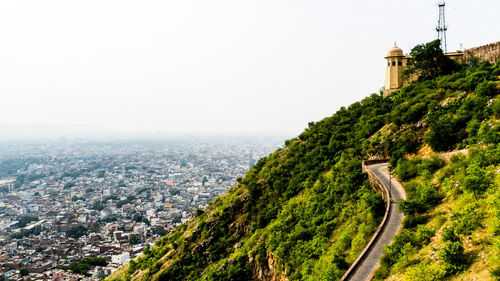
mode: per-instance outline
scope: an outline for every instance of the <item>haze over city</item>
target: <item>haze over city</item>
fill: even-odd
[[[7,1],[0,4],[1,41],[0,48],[0,136],[11,136],[121,133],[246,134],[297,135],[311,121],[316,121],[380,89],[384,81],[384,56],[395,40],[406,53],[416,44],[430,41],[436,38],[437,10],[435,1],[284,1],[275,1],[95,1],[76,2],[60,1]],[[450,50],[476,46],[498,40],[498,33],[489,32],[500,8],[500,1],[456,1],[447,2],[448,44]]]

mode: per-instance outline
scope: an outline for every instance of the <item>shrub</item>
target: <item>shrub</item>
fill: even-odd
[[[411,161],[403,158],[398,160],[396,168],[393,170],[400,180],[405,181],[410,179],[418,175],[418,172],[417,163],[413,161]]]
[[[496,92],[496,85],[494,82],[488,81],[483,81],[476,86],[475,91],[474,91],[476,95],[481,96],[486,96],[490,97],[495,96]]]
[[[455,232],[454,228],[450,227],[446,227],[443,231],[442,238],[443,241],[448,242],[456,242],[460,241],[460,239],[455,233]]]
[[[481,222],[483,217],[483,213],[478,210],[478,204],[472,204],[467,206],[461,211],[457,212],[452,215],[451,220],[453,221],[453,225],[457,234],[470,235],[477,227],[481,226]]]
[[[464,271],[467,267],[467,262],[466,258],[464,254],[464,248],[461,242],[449,242],[443,250],[439,254],[440,259],[443,263],[445,271],[447,275],[451,275],[459,273]]]
[[[385,211],[385,202],[380,194],[372,193],[365,193],[363,196],[363,200],[365,200],[371,211],[375,218],[376,217],[380,217],[384,215]]]
[[[427,182],[426,184],[422,185],[415,183],[407,185],[413,188],[408,188],[409,198],[408,200],[402,200],[399,205],[399,208],[404,214],[409,215],[420,214],[428,210],[433,207],[441,201],[442,195],[433,187],[431,182]]]
[[[433,155],[429,158],[426,158],[422,159],[421,163],[417,165],[418,169],[419,172],[422,173],[422,171],[426,171],[430,174],[432,174],[436,171],[441,168],[445,165],[445,163],[443,159],[437,155]]]
[[[30,273],[29,272],[28,268],[24,267],[20,269],[19,272],[21,276],[26,276]]]
[[[417,228],[416,235],[415,233],[417,245],[421,247],[429,243],[430,239],[434,236],[435,232],[435,230],[429,227],[427,227],[424,225],[419,225]]]
[[[497,278],[498,281],[500,278],[500,265],[497,265],[497,266],[492,269],[491,269],[490,273],[492,276]]]
[[[435,120],[431,120],[430,130],[424,137],[424,141],[433,149],[437,151],[445,151],[452,148],[455,144],[466,136],[466,132],[465,127],[466,124],[462,118],[455,118],[448,116],[442,116]]]
[[[405,275],[406,280],[417,281],[442,281],[445,276],[445,270],[436,264],[431,264],[421,263],[416,266],[408,268],[408,269]]]
[[[483,168],[480,167],[479,163],[471,163],[466,170],[466,175],[463,179],[462,182],[464,189],[475,194],[480,194],[485,192],[489,187],[491,183],[485,172]]]

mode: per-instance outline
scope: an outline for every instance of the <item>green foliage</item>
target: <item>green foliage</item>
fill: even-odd
[[[438,265],[434,263],[430,264],[423,263],[419,263],[418,265],[409,268],[405,274],[406,280],[417,281],[442,281],[445,276],[446,271]]]
[[[476,204],[468,204],[464,209],[453,214],[452,218],[453,225],[457,234],[470,235],[472,231],[481,226],[481,222],[484,215],[479,211],[479,206]]]
[[[466,137],[465,124],[465,120],[462,118],[455,118],[447,115],[443,115],[437,119],[432,121],[430,125],[430,130],[428,134],[424,137],[425,142],[429,144],[434,150],[439,151],[444,151],[448,150],[452,148],[454,144]]]
[[[90,209],[100,211],[104,209],[106,207],[103,204],[99,203],[94,203],[90,208]]]
[[[398,177],[400,180],[405,181],[410,179],[418,175],[418,166],[417,168],[418,163],[417,161],[413,161],[402,158],[398,160],[396,167],[393,171]]]
[[[431,208],[439,203],[442,198],[442,196],[439,191],[435,189],[435,188],[431,182],[426,182],[424,185],[414,182],[405,185],[406,190],[409,196],[409,199],[400,202],[399,207],[402,212],[407,215],[412,215],[419,214],[425,212]]]
[[[64,189],[68,189],[77,185],[73,182],[66,182],[68,183],[64,184],[64,188],[63,186]]]
[[[491,184],[491,180],[487,176],[484,168],[480,167],[480,163],[471,163],[466,170],[466,175],[463,179],[463,185],[464,189],[471,192],[475,194],[479,194],[485,192],[489,188]]]
[[[430,240],[430,239],[434,234],[434,230],[426,227],[424,225],[420,225],[415,229],[404,229],[394,238],[394,242],[385,249],[381,261],[382,273],[378,274],[379,278],[384,278],[383,271],[387,274],[390,272],[387,269],[391,267],[398,262],[405,258],[405,249],[411,248],[418,249],[427,244]]]
[[[428,158],[423,158],[418,166],[418,168],[419,174],[428,173],[428,174],[432,174],[445,165],[445,161],[439,156],[435,154]]]
[[[131,234],[128,241],[131,245],[134,245],[139,244],[140,240],[138,235],[136,234]]]
[[[116,207],[118,208],[121,208],[123,205],[131,203],[132,201],[128,199],[124,199],[126,200],[121,200],[116,203]]]
[[[66,237],[77,239],[86,234],[89,231],[83,226],[80,225],[72,227],[66,231]]]
[[[456,234],[454,228],[450,227],[445,227],[447,228],[444,228],[442,236],[443,241],[448,242],[446,241],[452,242],[456,242],[460,241],[459,235],[458,237]]]
[[[252,279],[251,276],[250,264],[246,255],[241,255],[232,260],[228,262],[229,266],[224,270],[209,273],[206,279],[210,281],[241,281],[248,280]]]
[[[400,180],[405,181],[415,177],[418,175],[427,174],[431,174],[445,165],[444,161],[437,155],[432,155],[431,157],[422,159],[418,158],[411,160],[406,159],[402,158],[398,160],[396,166],[393,171],[397,176]]]
[[[33,227],[35,228],[27,229],[22,229],[20,232],[12,234],[11,237],[13,238],[20,239],[24,237],[28,237],[32,234],[36,235],[40,234],[41,230],[40,227]]]
[[[0,160],[0,177],[11,176],[16,175],[17,171],[28,167],[29,165],[34,164],[39,164],[41,161],[41,159],[31,157],[29,158],[21,158],[18,157],[14,158],[9,158]]]
[[[402,202],[402,208],[406,208],[408,213],[404,222],[404,229],[397,235],[393,244],[387,248],[382,259],[381,268],[376,272],[374,280],[382,280],[395,273],[403,273],[407,280],[444,280],[446,275],[461,274],[469,265],[468,254],[474,263],[474,251],[465,254],[461,241],[465,234],[464,241],[470,241],[481,248],[481,251],[496,253],[500,250],[500,241],[497,237],[500,223],[500,193],[493,188],[499,186],[498,166],[500,162],[500,145],[496,144],[480,148],[471,148],[467,157],[460,155],[452,156],[449,163],[442,167],[437,158],[405,160],[417,171],[413,174],[419,174],[410,182],[404,184],[409,197],[408,201]],[[438,186],[442,188],[447,197],[443,202],[452,206],[447,208],[451,214],[450,223],[443,229],[441,240],[436,242],[434,230],[423,225],[442,226],[446,221],[447,215],[437,219],[443,212],[441,208],[428,212],[433,208],[419,208],[427,202],[426,198],[434,198],[432,189],[438,193],[438,200],[441,196]],[[464,185],[465,179],[474,175],[485,180],[488,184],[481,188],[481,193],[472,194],[468,192]],[[426,246],[433,236],[433,242],[432,249],[439,248],[440,243],[445,245],[439,255],[440,265],[432,264],[434,258],[427,256],[427,249],[419,250],[422,246]],[[497,265],[500,257],[491,257],[489,270],[492,276],[497,272]],[[491,232],[486,243],[480,236],[487,225]],[[413,207],[413,211],[408,211],[409,206]],[[428,241],[420,244],[415,241]]]
[[[203,210],[198,208],[195,212],[195,216],[199,216],[203,214],[204,213]]]
[[[468,264],[467,260],[464,254],[464,248],[461,242],[448,242],[443,250],[439,254],[440,261],[442,261],[444,269],[447,275],[451,275],[456,274],[462,272],[467,268]]]
[[[25,267],[24,267],[20,269],[19,272],[21,276],[25,276],[29,275],[29,269]]]
[[[103,257],[85,257],[80,260],[81,261],[71,263],[68,269],[75,273],[84,275],[89,276],[88,271],[94,267],[97,266],[106,266],[107,262],[105,258]]]
[[[449,74],[458,69],[458,65],[451,59],[445,56],[441,48],[441,40],[436,40],[428,43],[415,46],[410,53],[411,57],[408,61],[407,67],[403,73],[403,77],[409,78],[415,75],[421,80],[425,80],[432,79],[438,76]]]
[[[28,225],[29,223],[34,222],[39,220],[40,219],[36,216],[24,216],[20,218],[17,224],[17,227],[22,228]]]
[[[497,91],[496,87],[496,83],[489,81],[483,81],[477,85],[474,91],[475,94],[479,96],[492,97],[496,95],[498,91]]]

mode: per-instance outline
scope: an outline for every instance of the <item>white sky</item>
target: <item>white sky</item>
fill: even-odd
[[[407,53],[415,44],[432,40],[436,38],[437,10],[436,1],[399,0],[359,1],[308,0],[304,1],[285,0],[169,1],[62,1],[0,1],[0,124],[36,124],[93,128],[114,132],[148,133],[152,132],[298,135],[309,121],[317,121],[381,88],[384,82],[385,54],[395,41]],[[500,40],[499,0],[451,0],[447,2],[448,45],[450,50],[459,49],[460,42],[467,48]]]

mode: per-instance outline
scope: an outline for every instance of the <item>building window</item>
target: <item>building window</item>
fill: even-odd
[[[399,66],[402,66],[402,62],[400,60],[398,63]]]
[[[396,62],[394,61],[392,61],[392,66],[396,66]]]
[[[388,62],[388,66],[391,66],[391,64],[389,60]]]

